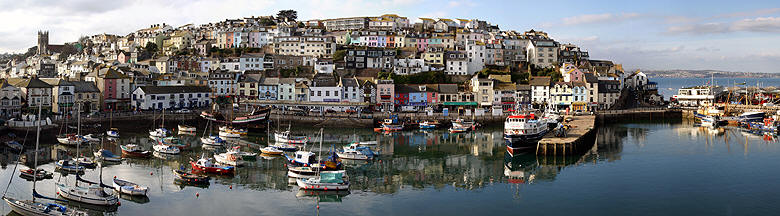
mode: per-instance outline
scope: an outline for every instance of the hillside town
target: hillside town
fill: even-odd
[[[663,102],[656,85],[641,71],[625,71],[622,65],[608,60],[591,59],[585,48],[556,40],[545,32],[533,29],[526,31],[503,30],[487,21],[474,19],[424,18],[413,20],[395,14],[315,20],[297,20],[297,12],[285,9],[274,16],[254,16],[198,25],[191,24],[175,27],[162,22],[125,34],[101,34],[88,36],[66,44],[49,44],[50,39],[58,36],[42,30],[37,33],[37,45],[24,54],[5,56],[6,63],[0,66],[0,115],[4,119],[17,118],[40,107],[48,113],[63,114],[77,105],[86,113],[118,111],[193,109],[210,109],[215,102],[249,103],[255,105],[290,107],[308,110],[344,112],[420,112],[428,110],[456,112],[477,110],[498,115],[522,108],[548,109],[571,112],[589,112],[659,104]]]

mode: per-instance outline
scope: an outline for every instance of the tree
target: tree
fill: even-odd
[[[151,53],[156,53],[158,50],[158,48],[156,44],[152,42],[147,42],[147,43],[144,48],[144,51]]]
[[[306,27],[304,23],[302,22],[298,22],[298,27],[301,28],[305,28]]]
[[[263,26],[271,26],[276,25],[276,22],[270,18],[264,17],[259,20],[259,24],[261,24]]]
[[[334,61],[343,61],[345,56],[346,56],[346,50],[340,49],[342,50],[338,50],[334,53],[333,58]]]
[[[287,22],[291,21],[295,21],[297,18],[297,11],[293,10],[282,10],[278,12],[277,16],[277,20]]]

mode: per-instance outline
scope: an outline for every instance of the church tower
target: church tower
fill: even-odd
[[[48,48],[49,42],[48,31],[38,31],[38,40],[37,45],[38,51],[38,55],[41,55],[48,54]]]

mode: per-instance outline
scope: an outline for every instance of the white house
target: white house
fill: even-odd
[[[295,78],[280,78],[278,82],[277,94],[278,96],[277,100],[290,101],[294,101],[295,99]]]
[[[398,75],[407,75],[414,74],[422,72],[429,71],[429,67],[425,64],[423,59],[413,59],[405,58],[403,59],[396,59],[394,63],[393,72]]]
[[[339,86],[341,86],[343,93],[341,99],[342,102],[363,102],[363,92],[359,84],[358,80],[354,77],[350,78],[341,78],[340,81]]]
[[[264,70],[263,63],[263,59],[264,55],[256,53],[246,53],[241,55],[239,59],[239,65],[240,63],[239,69],[240,71],[255,70],[255,71]]]
[[[445,54],[446,60],[446,66],[445,71],[447,75],[468,75],[468,61],[465,53],[457,51],[452,51]]]
[[[468,61],[468,66],[467,73],[470,75],[482,70],[485,65],[485,44],[479,41],[470,40],[466,45],[466,49]]]
[[[309,88],[309,101],[316,102],[341,102],[342,88],[338,84],[333,76],[329,74],[319,74],[314,77]]]
[[[531,87],[531,102],[537,104],[544,104],[549,102],[549,98],[551,81],[550,77],[531,77],[529,83]]]
[[[133,92],[131,106],[134,108],[144,110],[157,109],[155,110],[164,109],[196,108],[203,107],[208,107],[211,102],[210,95],[210,88],[203,86],[142,86],[137,88]]]

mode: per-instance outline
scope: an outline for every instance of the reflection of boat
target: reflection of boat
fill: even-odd
[[[505,120],[504,125],[504,139],[506,140],[507,150],[510,154],[513,154],[520,149],[534,147],[537,141],[544,137],[549,130],[547,122],[545,118],[539,118],[533,113],[526,113],[509,115]]]
[[[340,190],[336,191],[328,190],[330,191],[303,190],[299,190],[296,195],[296,197],[301,198],[308,197],[317,198],[319,202],[342,202],[342,198],[350,194],[349,190]]]
[[[179,124],[178,127],[179,132],[185,132],[192,133],[196,132],[196,127],[187,125],[183,125]]]
[[[113,179],[113,184],[114,190],[115,190],[121,194],[131,195],[136,196],[146,196],[148,189],[148,187],[143,187],[137,184],[124,180],[116,178]]]
[[[106,131],[106,135],[110,137],[118,138],[119,136],[118,129],[116,128],[111,128],[110,130]]]
[[[135,203],[142,204],[148,203],[150,200],[148,196],[137,196],[120,193],[119,196],[120,199],[127,200]]]
[[[143,149],[138,145],[136,144],[129,144],[125,145],[120,146],[122,150],[123,157],[149,158],[152,154],[151,152]]]
[[[221,131],[218,133],[220,137],[225,138],[240,138],[242,135],[239,133],[232,132],[226,131]]]
[[[470,128],[458,126],[453,125],[452,127],[448,129],[450,133],[459,133],[468,132]]]
[[[96,142],[100,142],[100,136],[92,134],[88,134],[81,137],[86,141],[96,143]]]

